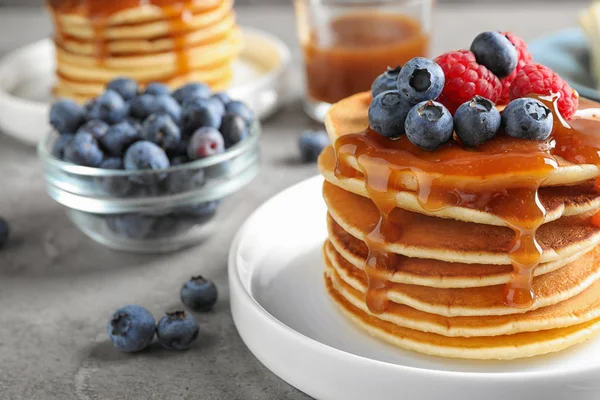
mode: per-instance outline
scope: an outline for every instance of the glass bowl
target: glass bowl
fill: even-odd
[[[81,231],[94,240],[110,248],[135,252],[154,253],[174,251],[199,243],[213,232],[216,225],[219,202],[246,185],[258,174],[260,160],[259,149],[260,126],[255,123],[248,138],[228,149],[224,153],[162,170],[142,171],[109,170],[76,165],[62,161],[52,154],[52,149],[59,136],[58,132],[51,132],[38,144],[38,154],[41,160],[48,193],[53,199],[66,208],[69,218]]]

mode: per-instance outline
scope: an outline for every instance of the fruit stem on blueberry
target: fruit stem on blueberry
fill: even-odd
[[[419,107],[418,112],[421,117],[426,117],[429,121],[434,122],[439,120],[443,116],[443,111],[441,107],[437,105],[431,100]]]
[[[431,85],[431,75],[427,69],[416,69],[411,76],[409,82],[412,87],[419,92],[424,92],[428,90]]]
[[[185,311],[177,310],[178,311],[167,312],[166,315],[172,320],[177,319],[181,320],[185,320],[187,318],[187,314]]]

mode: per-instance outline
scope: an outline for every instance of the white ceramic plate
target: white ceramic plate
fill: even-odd
[[[7,54],[0,62],[0,131],[28,143],[35,144],[50,130],[48,123],[49,104],[52,100],[51,90],[54,80],[55,59],[53,45],[50,38],[31,44]],[[234,80],[228,92],[233,98],[242,100],[249,104],[261,119],[266,118],[277,110],[279,106],[287,100],[285,96],[289,78],[288,73],[291,60],[290,50],[279,38],[260,30],[246,27],[243,29],[245,46],[240,58],[234,65]]]
[[[320,400],[366,400],[508,400],[598,400],[600,396],[600,338],[558,354],[508,362],[479,362],[454,360],[426,356],[396,348],[372,338],[347,321],[334,307],[326,296],[322,273],[321,247],[326,235],[325,217],[326,209],[321,197],[322,178],[315,177],[285,190],[267,202],[248,219],[233,242],[229,259],[229,277],[232,315],[240,335],[255,356],[277,375],[300,390]]]

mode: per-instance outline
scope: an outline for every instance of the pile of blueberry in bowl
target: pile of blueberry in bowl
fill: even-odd
[[[93,239],[111,248],[139,252],[164,252],[177,250],[200,242],[211,234],[215,226],[215,218],[221,201],[249,183],[258,174],[260,127],[252,112],[244,103],[230,99],[226,93],[212,93],[209,87],[201,83],[190,83],[172,91],[165,85],[158,83],[149,84],[142,90],[136,81],[126,78],[118,78],[109,83],[104,93],[82,106],[64,98],[53,104],[49,121],[54,128],[37,147],[42,162],[48,192],[53,199],[67,208],[69,217],[81,231]]]

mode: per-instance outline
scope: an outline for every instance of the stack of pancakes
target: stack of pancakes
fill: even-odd
[[[492,207],[455,205],[424,207],[414,183],[424,185],[425,179],[413,170],[402,183],[388,181],[388,187],[384,187],[359,166],[367,162],[385,164],[373,148],[364,149],[361,156],[340,160],[340,142],[324,151],[319,160],[319,168],[325,179],[323,193],[328,209],[327,220],[329,235],[324,247],[326,285],[331,299],[347,317],[372,335],[403,348],[437,356],[476,359],[514,359],[558,351],[584,341],[600,329],[600,229],[594,216],[600,209],[600,195],[595,188],[594,179],[600,175],[600,169],[594,165],[576,165],[558,157],[558,164],[541,183],[532,200],[544,211],[534,232],[540,254],[532,270],[530,288],[535,295],[529,303],[518,305],[507,302],[508,287],[519,279],[515,256],[517,230],[511,220]],[[367,111],[371,96],[366,92],[343,100],[332,107],[325,123],[332,141],[365,130],[368,125]],[[443,163],[443,154],[436,160],[435,152],[428,155],[433,163]],[[382,197],[390,204],[383,220]],[[488,163],[502,162],[500,158],[490,156]],[[356,146],[346,144],[346,151],[356,151]],[[506,183],[517,178],[506,173]],[[349,174],[340,166],[346,161],[345,169],[356,170]],[[383,169],[393,170],[395,166],[383,165]],[[512,202],[518,204],[529,200],[524,198]],[[507,169],[512,162],[506,157]],[[479,177],[484,184],[487,177]]]
[[[214,90],[221,90],[227,87],[232,78],[232,64],[241,51],[242,43],[242,34],[235,22],[232,0],[133,0],[113,1],[85,0],[47,0],[54,21],[57,68],[56,95],[82,101],[99,95],[110,80],[122,75],[138,80],[143,85],[152,82],[164,82],[173,88],[189,81],[207,82]]]

